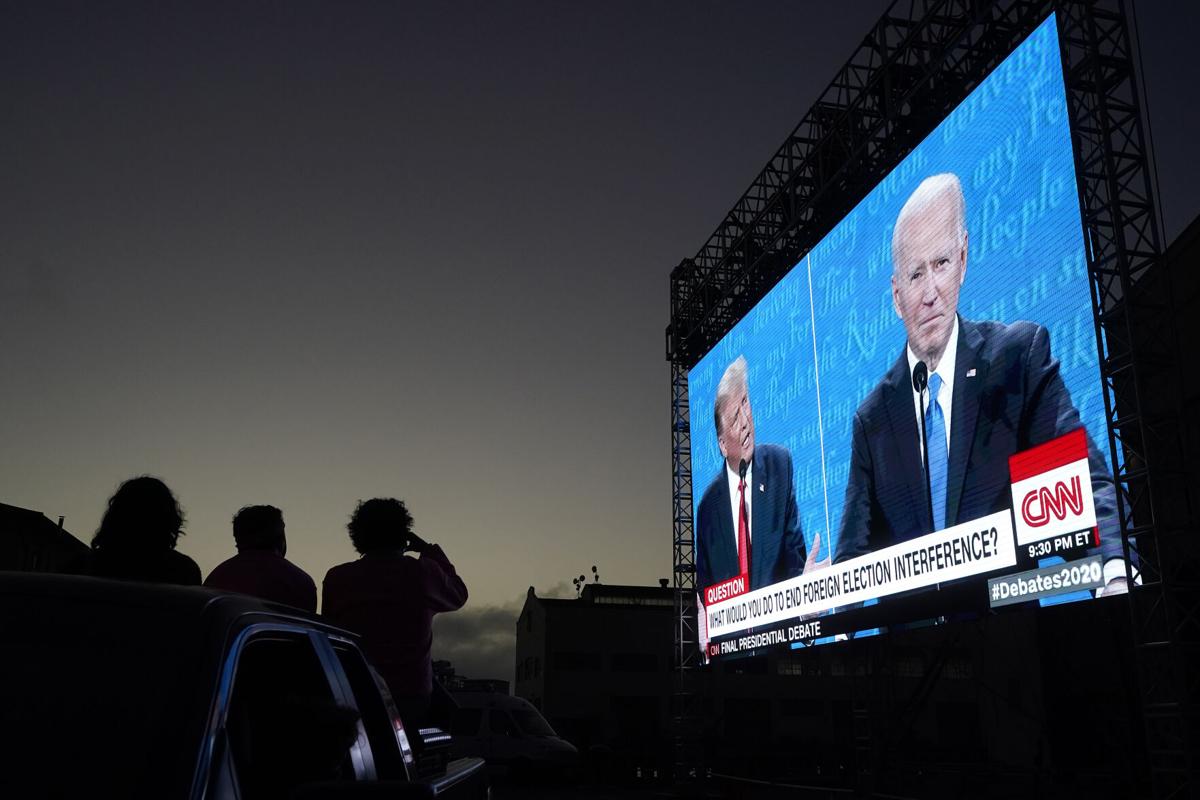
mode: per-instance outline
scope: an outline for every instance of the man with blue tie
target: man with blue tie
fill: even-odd
[[[1012,507],[1008,457],[1083,427],[1050,350],[1049,333],[1043,326],[1028,322],[967,321],[957,314],[959,293],[966,276],[968,245],[964,197],[958,176],[946,172],[925,179],[902,206],[892,235],[892,300],[908,336],[905,350],[859,407],[854,417],[850,467],[835,563]],[[1107,594],[1127,590],[1113,480],[1102,455],[1088,436],[1088,456]],[[928,388],[920,392],[912,377],[922,362],[928,374]],[[929,449],[927,494],[920,426],[923,419]]]

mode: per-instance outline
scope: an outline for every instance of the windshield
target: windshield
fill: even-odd
[[[530,709],[514,709],[509,712],[523,734],[538,737],[553,737],[557,735],[548,723],[537,711]]]

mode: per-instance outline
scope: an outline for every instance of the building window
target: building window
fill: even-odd
[[[944,669],[944,674],[947,679],[970,679],[972,676],[972,667],[971,663],[968,659],[961,657],[952,657],[947,660]]]
[[[817,676],[821,674],[820,662],[810,655],[804,657],[794,655],[780,658],[776,667],[778,675],[793,676]]]
[[[605,604],[647,606],[658,606],[673,607],[675,603],[673,598],[612,595],[599,595],[592,598],[593,604]]]
[[[599,654],[587,652],[569,651],[555,652],[553,657],[555,669],[559,671],[572,671],[576,672],[599,671],[601,667],[601,660]]]

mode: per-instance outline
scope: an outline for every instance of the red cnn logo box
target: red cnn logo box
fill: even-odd
[[[1009,457],[1016,540],[1020,546],[1097,526],[1089,470],[1086,432],[1081,428]]]

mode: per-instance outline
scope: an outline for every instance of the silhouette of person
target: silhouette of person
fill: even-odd
[[[312,613],[316,612],[316,586],[310,576],[285,558],[287,550],[285,524],[280,509],[271,505],[245,506],[233,518],[233,532],[238,554],[221,563],[209,575],[203,584],[207,587],[246,594],[303,609]]]
[[[392,498],[378,498],[359,503],[348,526],[351,543],[361,555],[360,559],[330,568],[323,581],[322,614],[331,622],[361,635],[364,650],[387,684],[403,720],[409,728],[419,727],[429,713],[433,688],[431,655],[433,614],[460,609],[468,598],[467,588],[440,547],[424,541],[412,531],[412,518],[404,503]],[[419,557],[404,554],[413,550]]]
[[[121,580],[197,585],[201,583],[201,572],[195,561],[175,549],[179,536],[183,535],[184,516],[175,496],[160,479],[149,476],[140,476],[125,481],[108,501],[108,507],[87,553],[69,567],[67,571]]]

